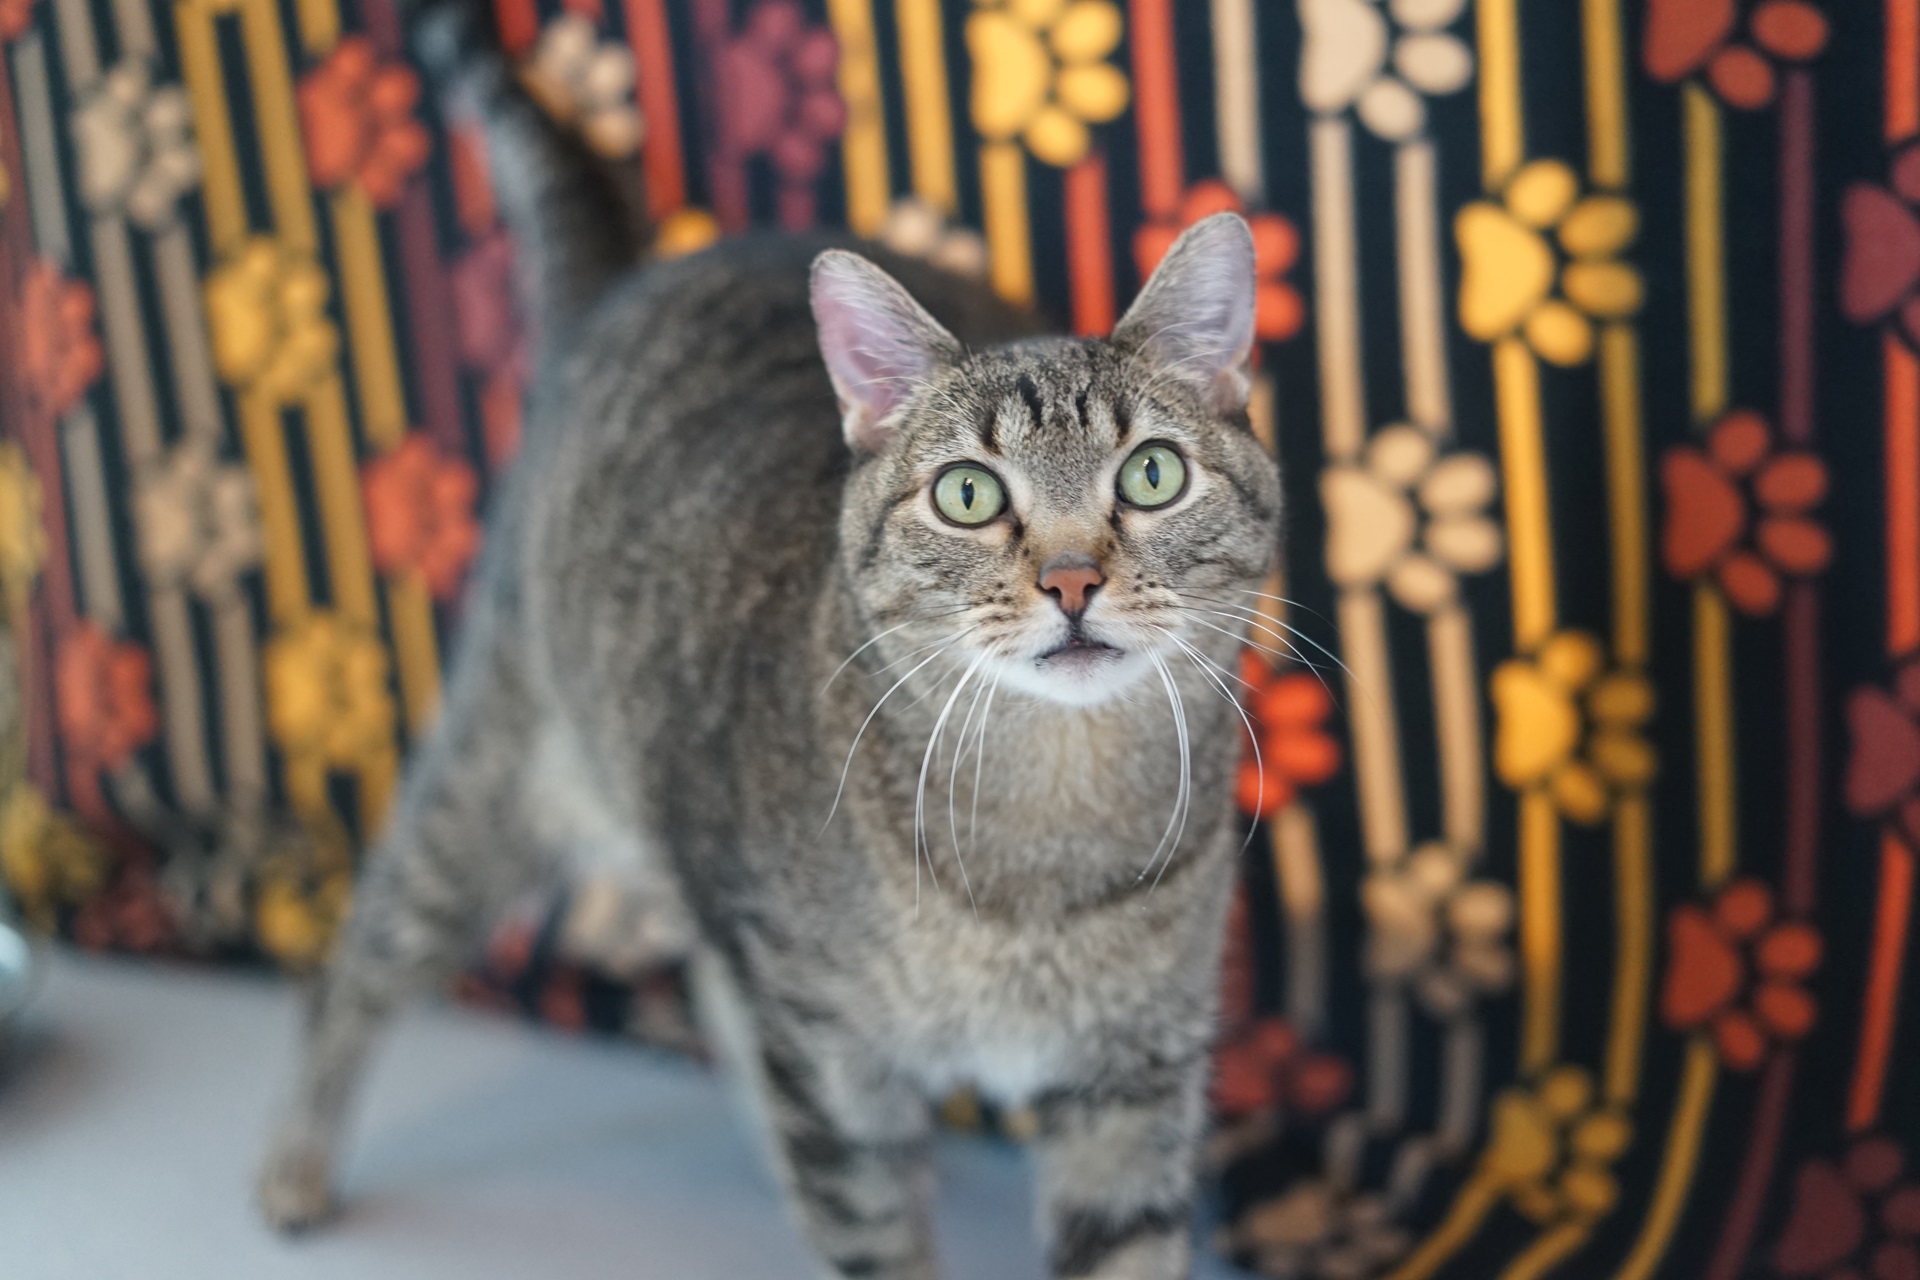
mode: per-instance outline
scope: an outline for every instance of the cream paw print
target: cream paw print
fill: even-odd
[[[1331,465],[1322,475],[1321,494],[1330,524],[1326,555],[1329,577],[1344,587],[1364,587],[1383,582],[1397,602],[1417,613],[1430,613],[1456,599],[1461,575],[1482,573],[1497,565],[1504,551],[1503,533],[1487,512],[1498,487],[1493,465],[1482,455],[1466,452],[1442,453],[1428,435],[1408,425],[1395,425],[1375,433],[1360,463]]]
[[[82,201],[95,213],[122,213],[141,227],[156,227],[171,219],[179,199],[199,183],[200,163],[194,140],[191,108],[185,90],[177,84],[155,85],[148,62],[131,58],[110,70],[72,115],[72,131],[77,153],[77,175]]]
[[[1515,962],[1509,940],[1516,914],[1512,890],[1502,883],[1467,879],[1464,860],[1442,844],[1421,845],[1397,864],[1374,871],[1362,885],[1361,905],[1370,927],[1367,968],[1376,977],[1408,984],[1427,1011],[1442,1019],[1469,1011],[1476,998],[1505,992],[1513,981]]]
[[[1466,43],[1446,29],[1459,20],[1467,8],[1466,0],[1326,0],[1301,0],[1299,8],[1305,38],[1300,77],[1301,98],[1310,109],[1329,116],[1352,108],[1371,133],[1390,141],[1404,141],[1418,135],[1426,126],[1426,98],[1449,95],[1462,89],[1473,79],[1474,58]]]
[[[1574,170],[1559,160],[1540,160],[1524,166],[1511,179],[1500,203],[1480,200],[1464,207],[1456,219],[1456,235],[1464,264],[1459,305],[1462,327],[1477,340],[1494,341],[1518,332],[1538,355],[1556,365],[1573,366],[1587,361],[1593,349],[1596,323],[1626,318],[1639,310],[1645,292],[1638,272],[1617,258],[1638,234],[1638,214],[1631,200],[1605,193],[1582,195]]]
[[[1642,673],[1606,670],[1600,642],[1584,632],[1566,631],[1551,637],[1532,658],[1505,661],[1491,676],[1491,694],[1497,715],[1493,767],[1503,783],[1518,790],[1544,788],[1567,818],[1590,825],[1604,818],[1616,793],[1645,785],[1655,773],[1655,753],[1643,732],[1654,711],[1654,688]]]
[[[975,69],[971,99],[974,122],[981,135],[996,142],[1021,138],[1035,158],[1059,167],[1068,167],[1084,157],[1092,144],[1089,126],[1117,119],[1129,103],[1130,85],[1124,73],[1106,59],[1119,47],[1123,32],[1122,11],[1109,0],[979,0],[967,20],[966,39]]]

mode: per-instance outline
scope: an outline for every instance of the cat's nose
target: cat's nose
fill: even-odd
[[[1054,597],[1062,610],[1070,616],[1077,616],[1085,610],[1095,591],[1105,580],[1093,558],[1083,553],[1063,553],[1050,559],[1042,569],[1038,583],[1041,591]]]

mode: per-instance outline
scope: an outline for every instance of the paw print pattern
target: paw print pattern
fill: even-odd
[[[1463,328],[1476,339],[1490,342],[1518,332],[1541,357],[1561,367],[1582,364],[1592,354],[1595,322],[1624,319],[1640,310],[1644,288],[1639,272],[1617,259],[1638,233],[1638,213],[1631,201],[1612,194],[1581,195],[1578,177],[1563,161],[1539,160],[1522,167],[1508,183],[1500,203],[1479,200],[1461,209],[1454,228],[1464,263],[1458,308]]]
[[[296,254],[267,238],[254,238],[208,279],[203,293],[215,368],[233,386],[261,390],[283,403],[297,400],[332,364],[339,346],[339,334],[328,314],[329,283],[325,270],[308,256]]]
[[[1212,1099],[1217,1112],[1228,1117],[1242,1116],[1281,1107],[1318,1116],[1332,1111],[1347,1098],[1353,1083],[1353,1068],[1342,1058],[1307,1048],[1283,1020],[1270,1017],[1259,1020],[1216,1050]]]
[[[1847,189],[1840,208],[1845,247],[1840,278],[1840,309],[1849,320],[1862,324],[1890,322],[1909,345],[1920,347],[1920,143],[1899,150],[1892,162],[1887,186],[1859,183]]]
[[[1457,598],[1460,576],[1486,572],[1499,563],[1505,547],[1502,532],[1486,511],[1497,490],[1497,477],[1490,460],[1475,452],[1442,453],[1430,437],[1412,426],[1396,425],[1375,433],[1360,464],[1332,464],[1321,475],[1321,494],[1329,524],[1326,558],[1329,576],[1344,587],[1370,586],[1384,581],[1391,596],[1416,613],[1430,613]]]
[[[1496,882],[1467,880],[1461,859],[1442,845],[1428,844],[1413,851],[1400,865],[1372,872],[1361,889],[1361,904],[1369,924],[1367,966],[1376,978],[1407,983],[1424,1006],[1437,1017],[1450,1018],[1465,1012],[1477,997],[1504,992],[1513,982],[1515,963],[1508,941],[1516,915],[1512,890]]]
[[[1141,279],[1149,278],[1183,230],[1220,211],[1243,214],[1252,232],[1255,245],[1256,300],[1255,331],[1261,341],[1283,341],[1297,334],[1305,320],[1305,303],[1287,277],[1299,259],[1300,235],[1288,218],[1273,212],[1249,212],[1233,189],[1215,178],[1198,182],[1186,192],[1174,219],[1149,222],[1140,228],[1134,239],[1135,262]]]
[[[1738,30],[1740,14],[1734,0],[1649,0],[1643,55],[1648,73],[1657,80],[1673,83],[1698,73],[1722,100],[1738,109],[1755,110],[1771,102],[1778,88],[1777,65],[1809,62],[1825,48],[1829,33],[1827,21],[1818,8],[1805,0],[1766,0],[1750,8],[1743,40]]]
[[[1108,60],[1121,42],[1124,23],[1120,9],[1109,0],[979,0],[967,20],[966,37],[974,68],[970,110],[980,135],[996,143],[1021,138],[1035,159],[1065,168],[1083,158],[1091,147],[1090,125],[1110,122],[1126,110],[1131,89],[1125,74]]]
[[[787,184],[811,183],[825,169],[828,144],[839,135],[846,122],[846,107],[834,82],[840,54],[831,30],[812,23],[793,0],[767,0],[752,11],[739,34],[721,49],[715,77],[729,88],[720,101],[719,127],[723,150],[738,159],[762,153]]]
[[[1249,1209],[1235,1224],[1225,1244],[1228,1252],[1251,1263],[1262,1274],[1290,1280],[1353,1280],[1377,1275],[1407,1252],[1412,1242],[1411,1234],[1393,1220],[1387,1202],[1376,1194],[1349,1194],[1322,1177],[1298,1184],[1279,1196]]]
[[[1920,1277],[1920,1182],[1910,1177],[1904,1152],[1896,1142],[1882,1136],[1859,1140],[1839,1163],[1824,1159],[1809,1160],[1798,1172],[1786,1224],[1775,1250],[1774,1264],[1779,1276],[1828,1280],[1909,1280]]]
[[[1813,1028],[1817,1005],[1803,984],[1821,963],[1821,936],[1810,926],[1798,921],[1777,921],[1772,890],[1757,880],[1743,879],[1726,886],[1709,908],[1687,903],[1674,909],[1668,920],[1669,959],[1661,1006],[1663,1022],[1676,1031],[1710,1030],[1723,1063],[1734,1070],[1749,1071],[1761,1065],[1771,1045],[1799,1040]]]
[[[1241,682],[1247,691],[1246,709],[1259,740],[1258,760],[1250,748],[1243,757],[1237,780],[1237,800],[1242,811],[1256,817],[1270,817],[1292,802],[1300,788],[1326,782],[1338,771],[1341,761],[1340,745],[1325,729],[1334,707],[1331,695],[1316,675],[1299,671],[1280,673],[1249,651],[1242,656]]]
[[[1853,692],[1846,705],[1851,743],[1844,789],[1847,807],[1858,816],[1892,821],[1913,847],[1920,848],[1920,658],[1908,661],[1896,674],[1890,689],[1866,687]]]
[[[21,447],[10,441],[0,443],[0,601],[23,601],[44,561],[47,548],[43,520],[43,496],[40,482]]]
[[[396,717],[390,689],[387,652],[376,634],[364,626],[322,611],[277,634],[266,646],[263,662],[269,729],[284,752],[298,759],[317,759],[332,768],[351,769],[372,755],[390,749]]]
[[[302,76],[296,98],[306,145],[309,173],[316,187],[331,190],[354,181],[377,208],[388,208],[397,202],[409,177],[425,163],[431,148],[430,134],[414,113],[422,92],[416,71],[400,62],[381,62],[370,39],[351,34],[340,41],[320,64]]]
[[[578,14],[565,13],[548,23],[521,70],[522,81],[552,118],[577,127],[581,136],[597,154],[616,159],[632,155],[639,147],[643,134],[642,119],[634,101],[635,71],[632,50],[618,41],[600,39],[593,22]]]
[[[179,199],[199,183],[200,165],[193,135],[191,107],[184,89],[176,84],[154,86],[151,67],[144,59],[130,59],[111,69],[74,111],[71,123],[77,158],[76,173],[81,199],[93,213],[124,213],[136,225],[152,229],[171,219]]]
[[[1351,109],[1376,137],[1400,142],[1418,135],[1427,125],[1426,98],[1454,94],[1471,82],[1475,59],[1465,42],[1447,30],[1466,12],[1466,0],[1390,0],[1384,7],[1375,0],[1306,0],[1300,6],[1304,40],[1299,87],[1304,104],[1318,113],[1335,114]]]
[[[66,277],[52,261],[36,260],[29,265],[21,288],[18,317],[22,337],[18,363],[30,403],[51,417],[64,414],[79,401],[105,369],[105,354],[95,326],[97,308],[94,295],[88,283]]]
[[[1829,484],[1825,464],[1815,455],[1802,451],[1776,452],[1769,424],[1752,411],[1737,411],[1725,415],[1711,430],[1704,449],[1690,445],[1671,447],[1662,460],[1661,477],[1667,503],[1663,558],[1669,573],[1683,580],[1711,574],[1734,607],[1751,616],[1767,615],[1779,606],[1784,578],[1819,573],[1831,560],[1832,543],[1827,531],[1808,514],[1825,498]]]
[[[1605,1215],[1619,1197],[1619,1184],[1610,1167],[1630,1145],[1632,1130],[1626,1115],[1597,1105],[1592,1078],[1583,1068],[1562,1065],[1548,1072],[1533,1091],[1508,1090],[1494,1101],[1485,1169],[1506,1191],[1516,1210],[1537,1224]]]
[[[899,253],[923,259],[950,273],[973,279],[984,279],[988,268],[988,253],[984,238],[971,228],[954,224],[932,206],[914,197],[902,197],[891,206],[879,236],[882,243]]]
[[[1598,641],[1586,633],[1568,630],[1549,639],[1532,659],[1509,659],[1491,676],[1491,693],[1497,714],[1493,767],[1503,783],[1516,789],[1544,788],[1567,817],[1582,823],[1596,823],[1605,817],[1615,793],[1644,786],[1655,774],[1655,753],[1642,732],[1654,710],[1654,689],[1643,673],[1623,671],[1604,672],[1604,654]]]

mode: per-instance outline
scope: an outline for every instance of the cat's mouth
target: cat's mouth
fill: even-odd
[[[1035,662],[1054,668],[1086,669],[1123,655],[1124,651],[1115,646],[1075,631],[1063,643],[1039,655]]]

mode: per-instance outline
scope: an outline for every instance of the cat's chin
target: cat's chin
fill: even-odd
[[[1005,685],[1041,700],[1069,707],[1094,707],[1115,699],[1153,669],[1145,654],[1100,643],[1064,645],[1030,660],[1004,663],[1001,678]]]

